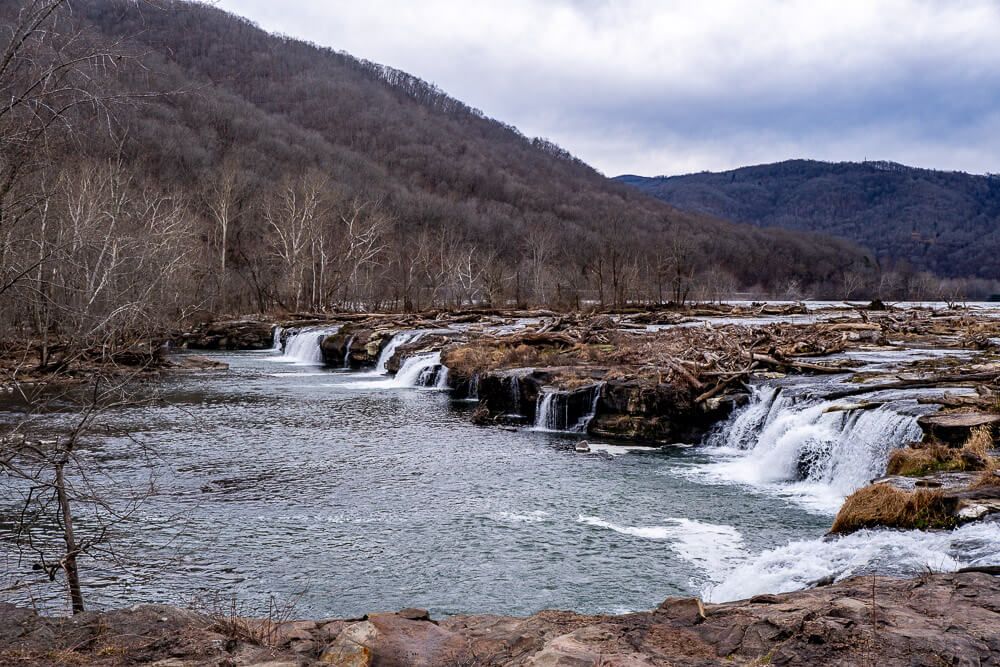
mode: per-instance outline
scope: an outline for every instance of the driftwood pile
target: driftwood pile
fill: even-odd
[[[842,352],[846,346],[844,332],[834,328],[812,325],[773,324],[764,326],[676,327],[653,332],[638,333],[622,328],[622,322],[606,315],[570,315],[546,318],[539,324],[513,334],[479,337],[448,354],[449,363],[468,362],[467,373],[537,364],[543,349],[546,365],[563,367],[600,365],[613,368],[614,374],[642,381],[686,386],[697,402],[703,402],[749,381],[754,372],[846,373],[854,370],[840,365],[820,364],[806,359]],[[523,350],[520,354],[504,353]]]

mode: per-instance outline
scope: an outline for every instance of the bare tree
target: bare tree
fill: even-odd
[[[242,214],[241,202],[245,194],[237,163],[231,159],[224,162],[210,180],[203,195],[212,223],[214,234],[214,244],[218,258],[218,275],[217,280],[219,296],[216,307],[226,307],[227,301],[228,271],[228,252],[231,230]]]

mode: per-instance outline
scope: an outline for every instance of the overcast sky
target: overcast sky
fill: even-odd
[[[262,27],[398,68],[434,83],[453,96],[531,135],[549,138],[607,174],[672,174],[721,169],[798,157],[834,160],[887,159],[918,166],[974,172],[1000,172],[1000,0],[276,0],[219,0],[219,7],[251,18]]]

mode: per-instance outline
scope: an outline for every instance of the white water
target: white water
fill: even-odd
[[[671,549],[680,557],[699,568],[713,581],[719,580],[746,559],[742,534],[732,526],[715,524],[684,518],[667,518],[663,526],[623,526],[597,517],[580,515],[576,521],[594,527],[613,531],[620,534],[646,539],[667,541]]]
[[[702,596],[708,602],[723,602],[748,598],[758,594],[786,592],[806,588],[822,580],[832,578],[836,581],[863,574],[910,576],[931,570],[937,572],[952,572],[964,567],[987,565],[1000,565],[1000,523],[972,523],[952,531],[935,532],[880,530],[874,531],[864,530],[838,539],[797,541],[765,552],[735,567],[725,576],[703,589]]]
[[[921,438],[921,432],[914,415],[898,412],[890,405],[872,409],[829,411],[836,403],[799,400],[775,387],[763,387],[755,390],[750,403],[708,439],[709,450],[717,461],[697,468],[695,473],[716,481],[745,484],[785,496],[825,513],[835,513],[845,497],[874,478],[883,475],[890,451]]]
[[[307,327],[292,332],[285,341],[283,356],[272,361],[309,365],[320,365],[324,364],[320,345],[324,337],[336,334],[340,330],[340,325],[328,327]]]
[[[396,333],[393,337],[381,352],[378,360],[376,364],[376,372],[380,374],[388,374],[387,364],[400,346],[419,340],[426,332],[416,331]]]
[[[434,351],[415,355],[407,358],[394,376],[371,381],[356,381],[336,384],[330,386],[346,387],[354,389],[370,389],[429,388],[444,390],[448,390],[448,368],[441,363],[441,351]]]
[[[281,352],[282,346],[281,336],[283,332],[283,328],[280,326],[276,326],[273,333],[273,341],[271,351],[274,352]]]
[[[352,335],[348,339],[345,346],[345,350],[343,364],[343,368],[349,370],[351,367],[350,358],[351,348],[356,336]]]
[[[441,356],[439,350],[413,356],[406,359],[393,379],[394,386],[403,387],[428,387],[437,386],[436,382],[439,376],[447,374],[441,372]]]
[[[550,389],[542,391],[537,398],[536,412],[534,430],[552,432],[559,432],[586,433],[588,427],[595,415],[603,383],[599,383],[587,388],[569,392]],[[581,393],[586,390],[592,392],[591,405],[590,411],[580,416],[574,423],[570,424],[569,397]]]

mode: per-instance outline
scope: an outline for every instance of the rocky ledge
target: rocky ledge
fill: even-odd
[[[1000,660],[1000,578],[981,572],[929,575],[909,580],[862,577],[802,592],[759,596],[743,602],[713,605],[690,598],[670,598],[655,610],[618,616],[591,616],[562,611],[545,611],[523,619],[489,615],[457,616],[436,621],[421,609],[367,615],[362,619],[274,622],[204,614],[163,606],[146,606],[104,613],[88,612],[69,619],[43,618],[28,610],[0,605],[0,662],[7,664],[106,666],[148,664],[164,667],[259,665],[288,666],[323,665],[405,667],[489,666],[580,667],[706,665],[996,665]]]

